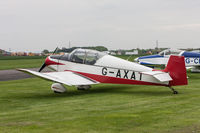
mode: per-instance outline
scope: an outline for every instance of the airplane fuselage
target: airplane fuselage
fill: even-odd
[[[70,61],[66,61],[49,58],[52,61],[62,64],[63,65],[57,65],[57,64],[48,66],[59,72],[65,71],[69,71],[77,73],[90,78],[94,80],[99,81],[102,83],[123,84],[128,84],[149,85],[162,85],[166,86],[170,83],[168,82],[161,82],[159,81],[155,78],[150,75],[143,74],[140,72],[151,71],[154,69],[144,66],[122,59],[109,55],[106,55],[100,59],[93,65],[78,63]]]

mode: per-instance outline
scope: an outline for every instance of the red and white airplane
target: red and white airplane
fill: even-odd
[[[174,94],[179,93],[171,87],[173,86],[182,85],[188,85],[184,57],[182,56],[176,56],[172,55],[170,58],[166,68],[163,70],[156,70],[142,65],[119,58],[100,52],[94,50],[82,49],[76,49],[69,54],[59,55],[52,55],[47,57],[44,63],[40,69],[39,72],[33,71],[26,69],[18,69],[21,71],[32,74],[39,77],[50,80],[56,82],[50,87],[55,92],[61,93],[66,91],[66,88],[62,85],[64,84],[68,86],[75,86],[79,89],[88,89],[91,87],[90,85],[102,83],[119,84],[147,85],[165,86],[170,88]],[[48,72],[44,73],[40,72],[47,66],[56,71],[53,72]]]

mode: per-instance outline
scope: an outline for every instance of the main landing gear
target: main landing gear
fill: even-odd
[[[169,86],[169,87],[173,92],[173,94],[178,94],[178,90],[177,92],[173,87]]]
[[[76,89],[81,90],[88,90],[92,87],[89,85],[80,85],[76,87],[78,88]]]
[[[65,92],[67,88],[65,88],[62,84],[58,83],[53,83],[51,87],[51,88],[54,92],[55,93],[64,93]]]

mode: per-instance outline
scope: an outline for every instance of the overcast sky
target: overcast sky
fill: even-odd
[[[71,46],[91,46],[102,45],[110,49],[130,49],[139,47],[140,48],[155,48],[157,39],[159,42],[159,47],[193,48],[200,48],[200,0],[0,0],[0,48],[7,50],[11,48],[12,51],[31,51],[38,52],[44,49],[54,50],[57,46],[62,47],[68,47],[69,41],[71,41]]]

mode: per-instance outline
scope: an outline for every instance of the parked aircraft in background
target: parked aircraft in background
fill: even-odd
[[[196,50],[191,51],[194,52],[200,53],[200,49]]]
[[[61,93],[67,91],[63,84],[70,86],[77,86],[78,89],[88,89],[91,87],[90,85],[102,83],[119,84],[147,85],[165,86],[170,88],[174,94],[179,93],[173,89],[172,86],[183,85],[187,85],[187,78],[184,60],[184,57],[180,56],[170,56],[167,66],[164,70],[156,70],[142,65],[119,58],[100,52],[94,50],[80,49],[76,49],[69,54],[61,55],[52,55],[47,57],[44,63],[40,69],[39,72],[33,71],[26,69],[19,69],[19,71],[27,72],[36,76],[56,82],[51,87],[52,91]],[[41,71],[47,66],[55,70],[55,72],[42,73]]]
[[[167,65],[170,55],[175,55],[184,56],[185,58],[185,64],[188,69],[191,69],[191,72],[200,72],[200,53],[196,52],[191,52],[179,50],[166,49],[168,50],[161,51],[159,54],[155,55],[144,56],[136,58],[134,61],[139,63],[143,65],[149,66],[166,65]]]

